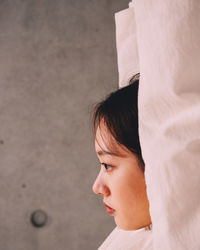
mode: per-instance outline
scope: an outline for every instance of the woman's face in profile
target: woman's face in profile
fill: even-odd
[[[95,143],[95,147],[97,155],[101,164],[99,173],[93,185],[93,191],[97,194],[103,194],[103,202],[105,203],[114,210],[107,210],[109,214],[113,215],[117,226],[124,230],[136,230],[151,224],[151,220],[149,212],[149,205],[146,192],[146,187],[144,175],[138,164],[137,157],[123,146],[118,144],[108,131],[103,123],[101,122],[97,129]],[[117,153],[111,152],[106,146],[105,142],[111,142],[116,144]]]

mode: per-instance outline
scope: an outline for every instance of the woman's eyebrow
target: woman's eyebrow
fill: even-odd
[[[105,155],[109,155],[119,157],[124,157],[126,156],[118,153],[117,153],[104,150],[101,150],[97,151],[97,154],[100,156]]]
[[[108,155],[106,154],[110,155],[114,155],[116,154],[105,150],[100,150],[96,152],[98,153],[97,154],[101,156],[104,155]]]

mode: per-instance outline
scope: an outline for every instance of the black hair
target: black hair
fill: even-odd
[[[108,130],[114,138],[118,143],[123,145],[130,151],[137,156],[140,168],[144,172],[145,168],[145,164],[142,156],[139,139],[138,124],[138,98],[139,78],[137,73],[130,81],[128,86],[121,88],[114,92],[110,94],[102,101],[95,106],[93,116],[93,130],[95,135],[98,124],[99,125],[101,120],[103,119],[106,126]]]

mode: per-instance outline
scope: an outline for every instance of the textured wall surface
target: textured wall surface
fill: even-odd
[[[58,0],[18,0],[14,1],[0,0],[0,131],[0,250],[94,250],[99,246],[115,225],[112,217],[106,214],[105,209],[102,205],[102,197],[97,197],[92,191],[92,184],[99,170],[99,166],[96,157],[89,122],[89,113],[92,104],[98,101],[106,94],[113,90],[118,88],[117,63],[116,53],[114,13],[127,7],[128,1],[120,0]],[[31,214],[38,209],[42,209],[47,216],[46,224],[39,228],[33,226],[30,220]],[[37,220],[42,220],[41,214]]]

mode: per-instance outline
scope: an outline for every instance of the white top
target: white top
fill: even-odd
[[[147,227],[132,231],[127,231],[120,229],[117,225],[114,229],[99,248],[97,249],[100,250],[151,250],[153,249],[152,230],[149,230]]]

